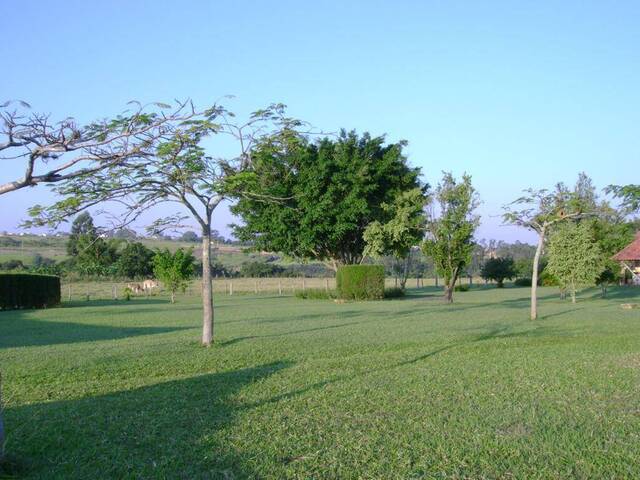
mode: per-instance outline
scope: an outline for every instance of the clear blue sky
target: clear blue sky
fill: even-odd
[[[640,152],[640,2],[565,1],[561,2],[391,1],[311,2],[119,1],[20,1],[0,3],[0,55],[3,65],[0,80],[0,99],[25,99],[36,109],[60,118],[71,115],[83,121],[118,113],[130,99],[149,101],[191,97],[199,105],[209,104],[227,93],[238,96],[228,106],[242,114],[275,101],[288,104],[291,113],[328,132],[344,127],[409,141],[409,161],[422,167],[426,179],[434,185],[443,170],[471,173],[482,198],[480,238],[531,239],[523,232],[499,226],[500,208],[527,187],[551,187],[557,181],[573,183],[579,171],[587,171],[601,188],[611,183],[639,182]],[[13,230],[29,205],[50,198],[44,188],[0,196],[0,229]],[[223,232],[231,217],[222,210],[215,224]],[[0,181],[19,170],[3,165]]]

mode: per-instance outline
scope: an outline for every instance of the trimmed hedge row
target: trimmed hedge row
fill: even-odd
[[[384,283],[385,279],[384,272],[384,267],[381,265],[346,265],[338,268],[336,278],[337,289],[340,297],[344,299],[365,300],[374,300],[384,298]]]
[[[51,275],[29,274],[18,273],[20,274],[6,273],[8,274],[0,274],[0,309],[5,310],[11,309],[32,308],[44,308],[59,305],[61,298],[60,277]]]

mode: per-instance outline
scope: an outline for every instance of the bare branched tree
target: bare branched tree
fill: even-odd
[[[32,112],[28,103],[19,101],[0,104],[0,165],[6,168],[8,163],[19,163],[25,172],[21,177],[10,179],[0,184],[0,195],[39,184],[52,184],[90,175],[132,160],[149,158],[154,155],[158,141],[174,130],[177,123],[186,121],[198,115],[190,101],[177,102],[173,105],[158,103],[143,105],[138,102],[129,102],[131,109],[123,112],[114,118],[97,121],[81,126],[72,118],[54,122],[48,114]]]
[[[180,227],[184,220],[190,217],[200,225],[202,233],[202,256],[203,268],[202,285],[203,319],[202,344],[208,346],[213,342],[213,304],[211,270],[211,237],[213,212],[224,199],[233,196],[252,195],[244,188],[251,183],[251,153],[256,142],[268,136],[276,137],[289,130],[297,128],[302,123],[285,116],[285,106],[276,103],[265,109],[254,112],[245,123],[235,123],[233,114],[220,105],[216,105],[182,122],[174,123],[172,128],[162,133],[154,144],[152,154],[127,158],[99,170],[65,179],[53,188],[63,199],[49,206],[34,206],[30,211],[32,219],[27,226],[54,226],[65,221],[84,209],[107,203],[117,203],[121,212],[119,227],[134,223],[143,212],[161,204],[172,203],[181,205],[189,214],[170,214],[158,219],[148,228],[150,233],[157,234],[168,229]],[[212,136],[229,138],[237,148],[237,154],[228,158],[208,156],[201,142]]]

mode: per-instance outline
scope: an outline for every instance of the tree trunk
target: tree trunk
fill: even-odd
[[[448,304],[454,303],[453,302],[453,297],[454,285],[446,285],[444,291],[444,302]]]
[[[171,293],[171,303],[174,304],[175,302],[175,290],[172,290]]]
[[[533,262],[532,280],[531,291],[531,297],[530,320],[537,320],[537,293],[538,273],[539,263],[543,248],[544,244],[545,230],[543,227],[539,233],[538,245],[537,246]]]
[[[458,268],[455,268],[450,279],[445,278],[444,297],[444,302],[448,304],[453,304],[453,295],[458,277]]]
[[[405,291],[406,284],[408,277],[410,262],[410,252],[409,254],[404,260],[403,270],[402,275],[400,282],[400,288]]]
[[[572,283],[570,289],[571,287],[571,298],[572,304],[575,304],[576,302],[576,288],[575,283]]]
[[[211,252],[211,233],[210,222],[203,228],[202,243],[202,263],[203,267],[202,274],[202,287],[203,319],[202,342],[203,346],[209,346],[213,343],[214,325],[214,314],[210,256]]]

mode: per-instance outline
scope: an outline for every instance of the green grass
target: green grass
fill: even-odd
[[[262,296],[222,297],[217,305],[216,346],[207,350],[198,345],[200,318],[198,299],[190,296],[171,306],[164,298],[136,299],[130,302],[77,302],[56,310],[0,312],[0,363],[3,375],[10,468],[18,477],[55,479],[94,478],[387,478],[637,478],[640,468],[640,310],[622,310],[619,303],[640,301],[640,290],[615,289],[608,300],[598,299],[596,290],[585,292],[577,305],[558,300],[554,289],[542,289],[541,320],[528,322],[527,289],[477,289],[456,295],[456,304],[446,307],[429,287],[398,300],[338,304],[328,301]]]

